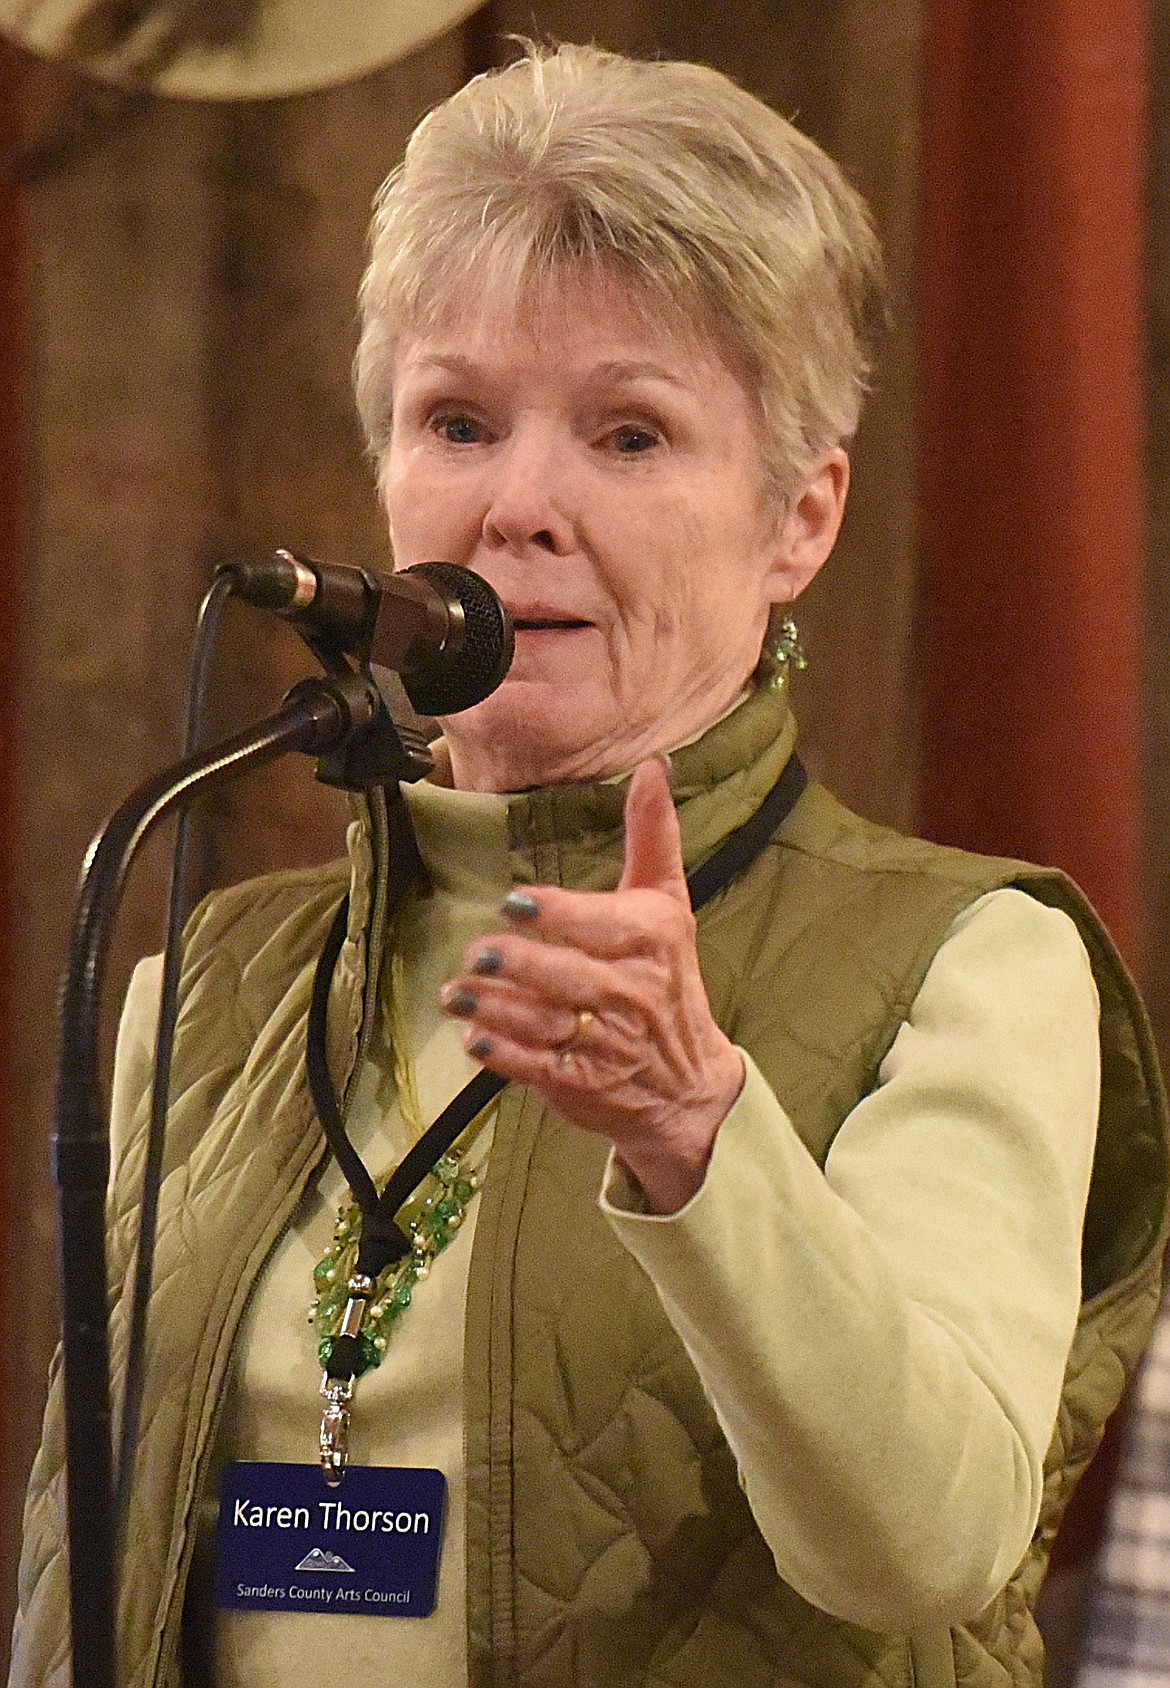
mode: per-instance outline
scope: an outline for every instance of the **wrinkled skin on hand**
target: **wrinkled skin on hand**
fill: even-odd
[[[474,942],[464,957],[465,971],[445,984],[440,997],[446,1011],[466,1021],[465,1047],[490,1070],[531,1087],[565,1119],[607,1138],[657,1213],[676,1212],[701,1186],[717,1130],[739,1094],[744,1078],[743,1058],[714,1021],[701,978],[677,820],[664,763],[656,758],[638,765],[627,795],[625,861],[619,885],[612,893],[578,892],[547,886],[519,888],[502,906],[511,929]]]

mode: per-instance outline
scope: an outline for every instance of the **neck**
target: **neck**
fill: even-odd
[[[657,726],[649,726],[643,734],[623,739],[620,744],[594,745],[553,758],[544,744],[534,744],[526,757],[513,740],[508,746],[506,759],[501,760],[494,745],[485,745],[476,740],[469,743],[447,732],[435,749],[436,763],[432,781],[468,792],[509,793],[560,785],[617,780],[627,775],[641,762],[653,756],[669,756],[702,738],[714,726],[729,716],[751,695],[752,687],[744,686],[720,708],[692,728],[685,726],[665,739]]]

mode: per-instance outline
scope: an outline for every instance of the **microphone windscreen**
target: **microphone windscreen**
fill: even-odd
[[[464,636],[457,649],[429,659],[400,676],[412,706],[420,715],[442,716],[461,712],[486,698],[501,684],[513,659],[514,641],[510,617],[493,589],[477,573],[452,563],[426,561],[402,572],[419,576],[447,598],[462,606],[465,628]]]

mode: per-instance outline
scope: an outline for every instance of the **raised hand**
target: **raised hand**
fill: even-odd
[[[744,1083],[743,1058],[713,1020],[700,974],[677,820],[664,765],[654,758],[636,768],[627,794],[625,860],[619,887],[611,893],[577,892],[549,886],[520,888],[502,906],[511,930],[476,941],[464,956],[465,972],[443,986],[443,1008],[467,1022],[464,1040],[469,1052],[499,1074],[532,1086],[564,1117],[609,1139],[657,1212],[674,1212],[700,1187],[716,1134]]]

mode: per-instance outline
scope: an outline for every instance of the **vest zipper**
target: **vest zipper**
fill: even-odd
[[[366,933],[366,968],[363,992],[362,1015],[354,1061],[343,1090],[342,1113],[344,1120],[352,1095],[352,1091],[368,1053],[375,1023],[381,970],[386,940],[385,930],[390,866],[389,824],[384,789],[378,786],[368,795],[367,803],[372,833],[373,891]]]

